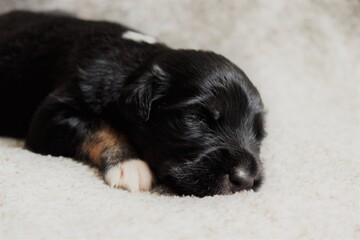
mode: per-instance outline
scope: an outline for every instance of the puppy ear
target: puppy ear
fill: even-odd
[[[131,82],[124,88],[120,97],[120,105],[122,109],[119,111],[125,111],[125,115],[126,115],[141,121],[148,121],[153,103],[157,100],[164,96],[167,88],[167,76],[162,69],[158,65],[153,65],[150,70],[145,72],[141,76],[136,78]]]

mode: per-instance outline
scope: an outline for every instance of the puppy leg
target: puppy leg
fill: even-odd
[[[153,181],[153,174],[145,161],[138,159],[124,135],[120,134],[108,124],[98,118],[80,110],[83,108],[77,108],[76,103],[70,98],[62,98],[49,96],[37,111],[32,121],[28,136],[26,142],[26,147],[35,152],[43,154],[59,155],[74,158],[89,163],[98,167],[104,174],[105,181],[112,187],[120,187],[132,191],[145,191],[150,189]]]
[[[102,123],[100,128],[91,135],[85,136],[84,140],[80,149],[80,153],[87,159],[104,170],[104,180],[112,187],[120,187],[132,191],[146,191],[150,189],[153,181],[153,176],[151,170],[145,162],[137,158],[136,157],[131,149],[124,136],[118,134],[115,130],[111,129],[109,125]]]

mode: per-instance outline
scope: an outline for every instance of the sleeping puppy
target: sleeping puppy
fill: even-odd
[[[261,141],[264,137],[264,109],[259,93],[241,69],[222,56],[209,51],[174,50],[150,37],[118,24],[107,22],[81,20],[70,16],[18,11],[0,16],[0,103],[2,114],[0,121],[0,135],[26,138],[26,147],[36,153],[70,157],[94,165],[103,172],[105,181],[111,186],[134,191],[149,191],[155,180],[170,187],[176,194],[202,196],[220,194],[230,194],[238,191],[258,188],[262,181],[262,165],[259,157]]]

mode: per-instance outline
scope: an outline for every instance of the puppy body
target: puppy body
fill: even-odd
[[[199,196],[230,193],[239,190],[259,187],[262,177],[262,170],[259,158],[261,140],[264,136],[263,123],[263,106],[258,92],[242,71],[222,56],[209,52],[186,50],[173,50],[149,37],[121,25],[105,22],[83,21],[73,17],[25,12],[14,12],[0,16],[0,40],[1,108],[4,114],[0,121],[0,135],[26,137],[26,148],[38,153],[67,156],[93,164],[104,172],[106,181],[112,186],[122,187],[132,191],[150,189],[154,176],[180,194],[193,194]]]

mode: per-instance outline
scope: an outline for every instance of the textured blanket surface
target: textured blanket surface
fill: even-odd
[[[0,138],[0,239],[236,239],[245,238],[266,239],[270,238],[307,239],[360,239],[360,134],[359,130],[360,106],[359,88],[360,74],[360,2],[339,0],[325,1],[296,0],[292,1],[247,1],[183,0],[179,1],[81,0],[0,0],[0,14],[14,9],[51,10],[68,11],[87,19],[104,19],[123,23],[154,36],[175,48],[209,49],[224,55],[242,68],[259,89],[267,109],[267,137],[262,148],[262,158],[265,164],[266,179],[260,192],[242,192],[229,196],[219,196],[202,198],[173,196],[159,193],[131,193],[118,189],[110,189],[103,181],[97,170],[67,158],[37,155],[22,148],[23,142],[12,139]]]

